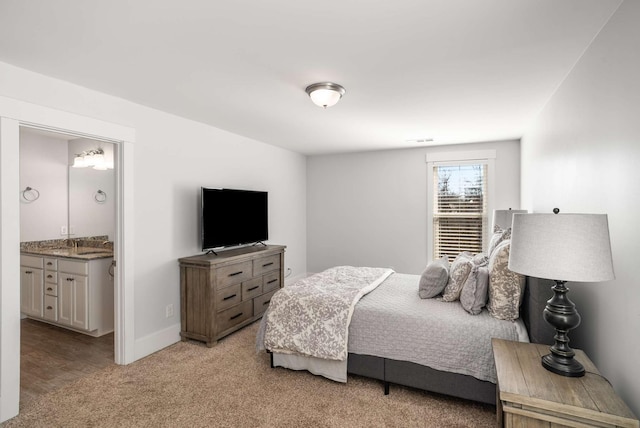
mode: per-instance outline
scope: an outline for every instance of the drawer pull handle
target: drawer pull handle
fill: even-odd
[[[274,264],[274,262],[270,262],[270,263],[263,264],[262,267],[265,267],[270,266]]]
[[[74,278],[73,277],[69,277],[65,279],[68,281],[74,281]]]
[[[269,281],[268,280],[267,284],[270,284],[277,281],[277,279],[273,279]]]
[[[268,300],[264,302],[263,305],[268,305],[270,302],[270,300]]]
[[[246,291],[252,291],[258,288],[259,288],[259,286],[255,286],[250,288]]]
[[[53,278],[53,276],[49,274],[48,276],[47,274],[47,278]]]
[[[47,291],[52,291],[53,290],[50,286],[49,288],[48,286]]]
[[[242,311],[241,313],[235,315],[231,317],[230,316],[230,320],[233,320],[243,315]]]
[[[236,297],[237,294],[234,294],[223,298],[224,301],[231,299],[235,297]]]
[[[54,308],[51,306],[47,306],[47,310],[51,310]]]
[[[49,266],[53,265],[53,263],[51,262],[47,262],[48,267]]]
[[[230,277],[239,275],[243,273],[243,271],[237,271],[239,272],[235,272],[228,275]]]
[[[30,271],[25,271],[25,274],[31,274],[34,272]]]

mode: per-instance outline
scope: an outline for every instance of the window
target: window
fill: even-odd
[[[451,262],[460,252],[467,251],[473,253],[483,252],[488,238],[488,214],[491,210],[491,194],[489,177],[492,173],[494,153],[489,151],[450,155],[450,160],[433,160],[447,158],[446,154],[431,155],[427,157],[429,169],[429,188],[428,231],[429,261],[446,255]],[[478,158],[481,154],[485,158]]]

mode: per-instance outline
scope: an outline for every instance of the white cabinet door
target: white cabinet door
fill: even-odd
[[[89,330],[88,303],[89,294],[87,277],[82,275],[78,275],[60,272],[58,276],[58,322],[72,327],[85,330]]]
[[[73,306],[71,322],[72,327],[80,329],[89,330],[89,304],[88,300],[89,298],[88,281],[86,276],[74,275],[73,300]]]
[[[21,272],[21,312],[27,315],[43,317],[43,269],[21,266],[20,270]]]

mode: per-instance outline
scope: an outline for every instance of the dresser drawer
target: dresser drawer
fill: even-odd
[[[262,277],[263,283],[263,292],[269,292],[280,288],[280,272],[276,271],[265,275]]]
[[[265,312],[270,302],[271,298],[277,290],[267,293],[253,299],[253,306],[254,316],[258,316]]]
[[[261,276],[242,283],[242,300],[247,300],[263,293],[263,282]]]
[[[53,296],[57,296],[58,283],[54,283],[56,284],[46,282],[44,286],[44,291],[45,295]]]
[[[234,284],[240,283],[248,279],[252,278],[252,266],[251,261],[243,262],[221,267],[216,270],[217,282],[217,289],[224,288]]]
[[[46,258],[45,256],[44,261],[44,268],[48,270],[56,270],[58,269],[57,265],[58,261],[56,258]]]
[[[58,298],[54,296],[48,295],[44,295],[44,310],[43,317],[48,320],[53,321],[58,321]]]
[[[253,300],[249,300],[220,312],[216,315],[217,331],[217,335],[228,329],[252,317],[253,313]]]
[[[280,267],[280,257],[279,253],[274,255],[265,257],[253,260],[253,275],[256,276],[261,275],[267,272],[279,269]]]
[[[236,284],[226,288],[221,291],[216,293],[216,305],[217,311],[223,310],[240,303],[242,299],[241,294],[241,284]]]
[[[44,278],[45,282],[57,284],[58,275],[57,271],[45,270],[45,273]]]

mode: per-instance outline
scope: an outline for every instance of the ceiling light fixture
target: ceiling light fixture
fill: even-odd
[[[305,90],[310,97],[313,103],[324,108],[330,107],[336,104],[346,92],[343,86],[330,82],[325,82],[321,83],[310,84]]]

